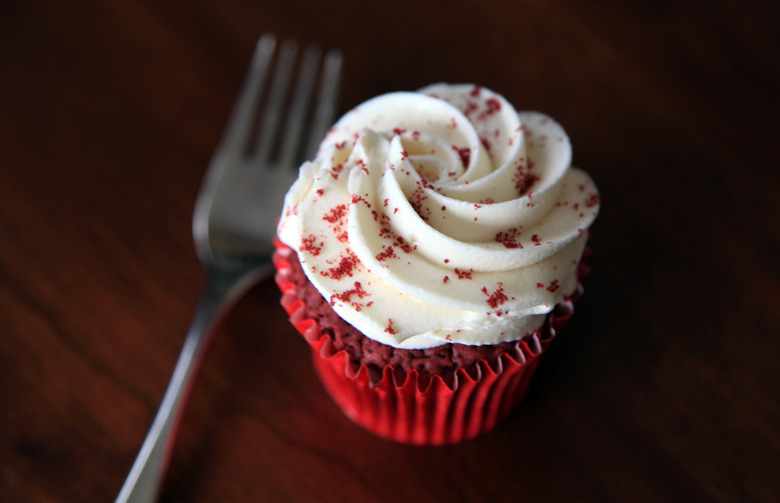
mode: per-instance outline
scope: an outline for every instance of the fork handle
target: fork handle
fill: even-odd
[[[264,275],[265,268],[229,272],[222,269],[208,269],[206,283],[170,382],[154,420],[127,478],[117,498],[115,503],[148,503],[154,501],[159,491],[173,447],[177,428],[206,350],[221,320],[239,297]]]

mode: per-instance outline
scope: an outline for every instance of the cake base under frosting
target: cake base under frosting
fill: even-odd
[[[542,339],[554,336],[555,329],[547,322],[536,332],[529,334],[519,334],[516,340],[490,345],[469,345],[450,343],[427,349],[403,349],[384,344],[368,337],[338,316],[327,301],[307,278],[295,253],[288,249],[289,256],[290,271],[284,280],[295,285],[295,294],[305,307],[304,317],[316,320],[322,333],[330,336],[334,350],[346,352],[354,365],[366,367],[374,380],[379,381],[386,366],[393,366],[397,381],[402,382],[409,371],[416,370],[422,387],[436,374],[448,382],[460,367],[473,376],[477,371],[477,363],[482,360],[493,367],[502,353],[514,354],[520,351],[516,345],[523,339],[532,347],[537,346],[539,341],[533,341],[534,337]],[[582,290],[579,286],[573,295],[557,306],[551,313],[553,318],[567,318],[571,314],[573,302],[581,295]],[[581,281],[587,268],[583,263],[578,275]],[[558,329],[563,327],[556,323]]]

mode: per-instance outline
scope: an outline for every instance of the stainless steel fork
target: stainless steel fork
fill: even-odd
[[[340,82],[341,54],[335,50],[328,51],[323,60],[320,48],[309,46],[299,58],[296,43],[286,40],[277,51],[275,37],[266,34],[259,39],[251,64],[225,132],[206,173],[196,202],[192,225],[196,251],[206,271],[207,281],[171,380],[150,430],[117,498],[117,502],[152,502],[157,496],[173,446],[177,425],[207,346],[219,321],[233,304],[250,286],[270,273],[276,220],[280,215],[284,194],[297,176],[297,168],[302,160],[314,157],[317,146],[332,121]],[[293,78],[298,58],[300,62],[297,78]],[[291,99],[287,100],[287,92],[295,83]],[[316,103],[310,102],[318,87]]]

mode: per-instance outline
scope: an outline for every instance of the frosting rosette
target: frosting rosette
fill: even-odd
[[[501,96],[477,85],[436,84],[415,92],[397,92],[376,97],[351,110],[334,125],[321,144],[316,159],[302,164],[299,177],[287,194],[277,237],[297,252],[305,274],[338,315],[368,337],[397,348],[412,349],[432,347],[451,342],[471,345],[494,344],[519,338],[541,326],[546,316],[564,296],[572,293],[577,284],[576,272],[587,238],[587,230],[599,211],[599,195],[589,175],[571,166],[571,145],[563,128],[548,116],[535,112],[518,112]]]

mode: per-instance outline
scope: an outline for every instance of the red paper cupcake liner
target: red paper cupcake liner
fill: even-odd
[[[281,302],[293,325],[311,346],[314,366],[325,389],[340,408],[353,422],[378,435],[399,442],[421,445],[437,445],[455,443],[470,439],[495,428],[523,399],[542,356],[574,312],[574,304],[582,292],[581,283],[589,271],[583,263],[590,251],[586,249],[578,275],[580,283],[575,293],[558,304],[539,329],[516,342],[513,350],[502,353],[492,363],[482,358],[471,373],[462,368],[457,369],[453,377],[445,379],[435,374],[422,388],[416,369],[404,374],[387,365],[378,380],[373,379],[367,367],[352,362],[347,351],[334,349],[330,335],[322,332],[316,320],[306,316],[306,307],[296,294],[296,285],[290,281],[291,260],[297,260],[297,254],[277,240],[274,262],[277,269],[276,282],[283,294]]]

